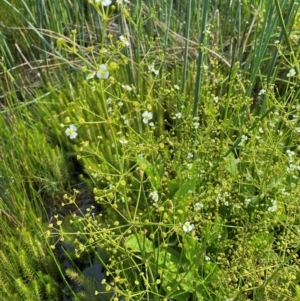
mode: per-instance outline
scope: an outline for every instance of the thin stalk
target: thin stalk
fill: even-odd
[[[250,83],[246,91],[246,96],[250,97],[252,92],[253,86],[263,59],[265,55],[267,49],[269,45],[270,40],[273,35],[277,25],[278,18],[274,17],[274,7],[269,0],[266,10],[263,24],[261,28],[257,28],[256,37],[253,47],[254,50],[250,58],[251,64]]]
[[[51,46],[40,32],[34,25],[34,24],[27,19],[18,9],[9,2],[7,0],[3,0],[9,7],[21,17],[28,25],[37,35],[41,40],[44,40],[46,46],[47,45],[51,50]],[[26,5],[27,4],[23,2],[24,5],[32,17],[32,19],[34,19],[30,11]]]
[[[282,11],[280,7],[279,0],[275,0],[275,4],[277,13],[279,17],[279,22],[281,26],[282,32],[284,36],[286,44],[290,53],[292,62],[292,65],[294,65],[298,74],[300,74],[300,69],[298,61],[295,57],[294,51],[290,43],[289,36],[289,35],[286,28],[284,19],[283,18]],[[290,7],[290,11],[294,4],[295,0],[293,0]]]
[[[196,117],[198,114],[198,110],[200,94],[201,87],[202,73],[202,63],[204,62],[205,56],[203,45],[204,47],[205,45],[206,29],[208,12],[209,2],[211,1],[207,0],[203,0],[202,17],[202,22],[200,40],[200,45],[198,61],[197,66],[197,72],[195,88],[194,100],[193,111],[193,117]]]
[[[272,274],[271,276],[267,278],[262,286],[258,290],[258,296],[259,296],[258,300],[264,300],[264,292],[267,286],[272,282],[275,277],[285,266],[289,261],[293,259],[300,249],[300,248],[299,244],[293,251],[294,252],[289,253],[289,256],[285,258],[285,259],[277,268]]]
[[[240,143],[241,142],[241,138],[244,133],[240,133],[240,135],[236,140],[232,146],[227,150],[225,154],[220,156],[219,159],[209,172],[211,174],[217,169],[221,161],[225,158],[232,152],[233,152]],[[257,125],[273,111],[275,107],[273,106],[272,106],[262,115],[254,121],[252,125],[249,129],[248,133],[249,133],[254,129],[258,126]]]
[[[189,45],[190,26],[191,16],[191,6],[192,0],[188,0],[188,8],[186,16],[186,21],[185,40],[184,59],[183,71],[182,72],[182,77],[181,92],[183,93],[185,89],[185,83],[187,76],[188,61]]]
[[[36,4],[36,16],[37,28],[42,29],[44,28],[44,19],[48,20],[47,19],[47,13],[44,11],[43,0],[37,0],[35,4]],[[45,38],[44,38],[40,40],[40,46],[42,50],[43,54],[44,64],[46,64],[46,66],[48,62],[47,57],[47,51],[45,42]]]

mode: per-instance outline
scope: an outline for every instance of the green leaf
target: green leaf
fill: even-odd
[[[254,233],[250,242],[252,246],[260,250],[264,250],[264,251],[269,249],[273,246],[272,245],[274,238],[274,233],[257,232],[259,233]]]
[[[239,172],[237,167],[239,160],[235,158],[233,153],[231,153],[226,157],[224,158],[225,162],[226,169],[231,175],[236,176],[237,176]]]
[[[186,300],[185,297],[181,296],[175,298],[173,293],[169,291],[169,287],[174,288],[174,293],[178,294],[177,288],[179,285],[177,279],[178,273],[183,270],[181,268],[184,258],[181,257],[179,252],[178,252],[172,248],[163,249],[159,247],[155,249],[154,254],[150,261],[151,271],[161,270],[161,278],[162,282],[161,284],[164,290],[168,292],[168,296],[172,296],[173,300]]]
[[[189,260],[190,264],[193,265],[199,266],[200,262],[201,261],[199,257],[202,256],[204,257],[205,252],[203,248],[199,242],[194,238],[190,236],[186,235],[183,239],[185,253],[185,257]]]
[[[173,197],[173,201],[177,210],[181,210],[184,212],[186,212],[186,207],[190,205],[190,201],[189,198],[187,198],[189,191],[193,191],[195,189],[196,185],[196,179],[194,179],[187,181],[188,182],[182,184],[176,192]],[[180,214],[178,217],[178,222],[184,222],[186,218],[185,214]]]
[[[184,289],[183,290],[188,292],[192,292],[194,291],[198,281],[199,276],[198,276],[196,272],[192,271],[192,269],[187,272],[183,273],[182,273],[178,275],[178,279],[180,279],[180,287]]]
[[[181,200],[186,198],[186,196],[189,192],[194,190],[196,185],[196,179],[192,179],[181,185],[180,186],[176,193],[175,192],[174,198],[178,199],[176,200]]]
[[[205,278],[205,282],[206,284],[214,282],[217,275],[219,271],[219,270],[218,266],[214,263],[210,261],[206,261],[208,262],[205,262],[204,266]]]
[[[173,198],[176,192],[177,192],[181,185],[181,180],[180,178],[177,178],[170,180],[167,182],[168,188],[169,194],[168,192],[168,196],[171,200]]]
[[[180,258],[180,254],[173,249],[171,248],[169,248],[166,250],[160,248],[156,248],[158,249],[155,249],[155,263],[161,268],[165,270],[168,270],[169,272],[176,273],[178,272],[178,266]]]
[[[145,173],[152,184],[156,189],[159,189],[161,185],[161,171],[157,170],[149,161],[144,158],[137,157],[137,163],[140,167]]]
[[[220,215],[216,215],[213,223],[212,227],[207,229],[207,234],[206,243],[210,245],[212,245],[215,243],[219,244],[219,237],[222,237],[223,234],[223,236],[227,233],[227,229],[225,226],[224,228],[224,224],[223,220]]]
[[[154,250],[153,243],[142,234],[138,233],[139,234],[133,234],[127,237],[126,242],[125,240],[125,245],[129,250],[130,248],[133,252],[144,253],[152,253]]]

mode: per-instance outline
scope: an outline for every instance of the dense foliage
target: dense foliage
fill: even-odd
[[[0,299],[43,300],[300,300],[299,233],[300,210],[298,205],[300,161],[299,150],[300,121],[299,86],[299,2],[291,0],[209,1],[172,1],[80,0],[72,2],[32,0],[1,1],[0,16],[10,15],[0,24],[1,106],[0,216],[1,220],[0,261]]]

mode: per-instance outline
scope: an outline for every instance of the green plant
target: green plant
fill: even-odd
[[[38,122],[37,131],[29,136],[29,142],[39,138],[41,131],[47,138],[41,140],[41,148],[31,149],[26,168],[19,172],[30,183],[38,183],[38,189],[32,186],[32,193],[44,191],[45,187],[64,178],[65,158],[62,148],[83,167],[84,173],[79,178],[92,188],[96,204],[101,207],[101,214],[94,214],[93,209],[81,214],[71,214],[66,217],[55,215],[55,231],[46,233],[53,237],[52,249],[59,248],[64,240],[73,247],[71,251],[65,250],[75,267],[60,273],[75,299],[103,298],[134,300],[292,300],[299,297],[299,232],[298,188],[300,167],[298,142],[299,128],[299,55],[289,34],[295,29],[298,5],[295,1],[253,1],[247,2],[187,1],[118,1],[118,5],[108,7],[109,0],[98,3],[90,1],[93,12],[97,13],[101,26],[100,42],[86,46],[80,39],[80,29],[73,29],[68,37],[51,31],[51,38],[56,40],[54,56],[59,60],[61,54],[77,63],[79,72],[73,76],[64,78],[65,87],[46,86],[50,91],[40,97],[16,107],[25,123],[16,122],[17,132],[24,136],[24,125]],[[100,289],[89,280],[76,265],[76,260],[87,257],[91,261],[95,256],[104,267],[107,274]],[[69,185],[72,179],[66,176],[66,182],[58,187],[52,198],[64,191],[68,192],[61,201],[61,207],[73,205],[80,211]],[[118,24],[120,31],[114,33],[107,30],[110,23]],[[79,293],[69,280],[80,284],[84,289]],[[37,157],[49,158],[41,165],[37,165]],[[39,175],[44,172],[46,176],[46,186]],[[57,162],[53,172],[52,161]],[[8,68],[4,74],[10,77]]]
[[[85,244],[79,241],[75,243],[77,255],[90,246],[98,246],[110,255],[106,268],[113,281],[107,284],[107,290],[112,290],[117,298],[135,299],[168,300],[221,300],[225,297],[242,300],[283,299],[294,295],[299,272],[296,256],[299,248],[295,228],[289,226],[294,219],[298,179],[295,152],[297,132],[298,117],[297,93],[295,87],[297,80],[292,73],[288,73],[287,92],[283,96],[273,90],[273,82],[261,87],[257,101],[252,98],[256,84],[258,68],[265,66],[262,62],[266,49],[260,51],[253,73],[244,72],[234,58],[226,76],[223,63],[201,51],[196,72],[190,64],[184,87],[193,87],[193,81],[196,76],[195,90],[181,89],[181,84],[176,75],[182,68],[178,65],[173,69],[168,66],[163,53],[155,59],[157,66],[152,64],[150,52],[140,61],[138,54],[126,59],[126,53],[130,53],[122,39],[119,44],[110,43],[105,51],[99,53],[98,67],[90,71],[83,87],[75,91],[78,98],[65,112],[65,122],[78,126],[78,136],[74,145],[75,151],[93,180],[95,199],[103,207],[105,223],[90,215],[78,221],[83,225],[81,232],[89,237]],[[256,31],[257,41],[266,44],[261,31]],[[267,34],[272,35],[277,21],[275,17]],[[130,67],[132,75],[127,83],[125,70]],[[121,55],[122,61],[117,65],[115,61],[115,55]],[[129,23],[139,28],[139,24],[128,18]],[[278,291],[271,290],[270,282],[278,287]],[[265,8],[274,13],[269,1]],[[98,102],[94,103],[92,93],[96,94]],[[69,236],[62,228],[61,237]],[[249,60],[253,61],[256,53],[251,53]],[[206,5],[201,14],[208,14]],[[201,85],[198,94],[192,93]],[[77,222],[75,215],[71,222]],[[81,95],[86,95],[83,102]],[[125,54],[119,54],[124,49]]]
[[[1,233],[0,254],[0,258],[1,268],[0,273],[1,283],[0,296],[2,300],[46,300],[58,300],[60,293],[60,288],[57,281],[58,271],[55,265],[54,259],[47,249],[45,239],[38,236],[32,230],[15,228],[13,232]]]

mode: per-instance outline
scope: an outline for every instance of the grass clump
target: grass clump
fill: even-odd
[[[51,35],[56,41],[56,59],[73,58],[78,71],[74,77],[65,79],[59,89],[49,85],[47,93],[15,107],[11,113],[21,112],[12,128],[17,128],[14,139],[22,140],[18,135],[41,142],[37,148],[28,143],[28,158],[17,173],[30,184],[31,197],[45,191],[44,206],[53,199],[64,208],[76,207],[67,214],[53,214],[50,227],[54,232],[46,232],[52,249],[62,250],[73,266],[64,271],[58,268],[74,300],[206,300],[297,300],[299,296],[299,211],[298,207],[299,183],[299,56],[291,35],[297,33],[298,4],[294,1],[253,1],[249,4],[231,1],[225,14],[221,11],[226,5],[217,1],[167,2],[117,1],[116,5],[108,1],[86,3],[98,15],[101,25],[101,42],[87,46],[79,41],[77,28],[67,38],[57,32]],[[78,202],[79,191],[75,190],[69,172],[68,156],[82,168],[77,179],[92,191],[95,203],[85,211]],[[101,280],[93,281],[80,267],[83,258],[87,258],[91,267],[95,260],[104,267],[106,274]],[[120,32],[114,33],[108,30],[108,25],[118,24]],[[27,125],[34,127],[31,134],[24,134]],[[16,158],[23,158],[21,146],[16,153]],[[7,216],[15,217],[16,211],[6,211]],[[6,125],[5,130],[9,144],[11,140]],[[37,164],[39,156],[45,158],[42,164]],[[35,211],[44,207],[37,203]],[[196,6],[200,13],[193,14]],[[193,25],[194,20],[202,21]]]
[[[2,300],[58,300],[60,293],[60,289],[57,280],[58,275],[52,255],[46,250],[47,242],[36,235],[33,232],[26,229],[18,229],[10,236],[2,233],[1,249],[0,253],[1,271],[1,286],[0,295]]]

